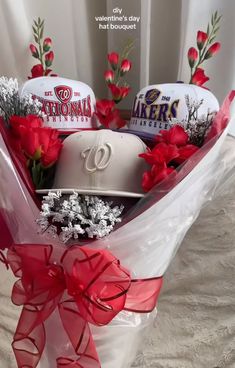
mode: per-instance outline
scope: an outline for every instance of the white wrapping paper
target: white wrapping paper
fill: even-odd
[[[213,197],[214,191],[235,167],[235,163],[226,164],[226,157],[220,154],[222,145],[232,121],[230,123],[217,141],[212,141],[189,160],[180,171],[182,178],[173,188],[171,177],[157,187],[142,200],[138,204],[124,220],[124,224],[104,239],[95,241],[89,247],[100,248],[108,248],[131,272],[133,278],[145,278],[163,275],[182,241],[187,231],[195,220],[204,204]],[[48,243],[48,239],[44,236],[38,234],[35,220],[38,216],[39,211],[25,188],[14,167],[2,138],[0,138],[0,206],[4,214],[4,219],[10,230],[15,243]],[[106,327],[91,327],[101,363],[102,368],[129,368],[133,361],[144,330],[151,324],[156,315],[156,310],[150,314],[139,314],[127,312],[122,312]],[[63,331],[60,320],[56,312],[46,321],[47,343],[39,368],[56,368],[57,351],[63,349],[64,354],[70,351],[71,347]],[[65,246],[54,242],[55,246]]]

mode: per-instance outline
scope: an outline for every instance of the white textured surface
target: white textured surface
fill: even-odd
[[[235,307],[235,247],[234,243],[235,235],[235,194],[234,183],[230,182],[230,193],[222,196],[211,203],[202,213],[187,235],[179,251],[166,274],[164,287],[160,297],[158,318],[148,335],[134,366],[140,368],[147,368],[151,367],[158,368],[235,368],[235,321],[234,317]],[[0,264],[0,304],[1,308],[0,321],[0,356],[1,368],[17,368],[11,349],[11,343],[12,335],[16,325],[20,309],[12,305],[10,301],[10,291],[14,281],[12,276],[4,270],[4,266]],[[225,147],[230,153],[231,161],[235,156],[235,142],[228,138]]]

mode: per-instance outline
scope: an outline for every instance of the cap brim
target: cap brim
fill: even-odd
[[[49,189],[44,189],[36,190],[36,193],[41,194],[46,194],[51,191],[55,192],[59,191],[63,194],[71,194],[75,192],[79,193],[80,194],[94,195],[109,196],[126,197],[135,198],[140,198],[144,197],[144,193],[137,193],[121,191],[100,190],[77,189],[75,188],[72,189],[62,188],[53,188]]]

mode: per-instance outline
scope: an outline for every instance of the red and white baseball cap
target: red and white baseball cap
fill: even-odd
[[[71,134],[64,140],[61,154],[57,164],[55,178],[53,186],[53,192],[58,190],[64,193],[72,193],[75,191],[81,194],[111,196],[139,198],[145,196],[141,185],[143,173],[148,170],[148,166],[143,159],[139,158],[139,154],[146,151],[146,146],[140,138],[132,134],[120,132],[116,132],[106,129],[102,129],[97,131],[83,131]],[[37,193],[47,193],[49,189],[37,190]]]
[[[150,138],[158,134],[160,130],[168,130],[171,126],[169,119],[175,119],[180,122],[186,122],[189,117],[188,103],[199,103],[202,99],[202,103],[197,112],[197,118],[199,119],[208,114],[214,113],[219,110],[219,104],[216,98],[209,90],[191,84],[177,83],[172,84],[161,84],[148,86],[144,88],[136,95],[133,106],[131,119],[128,125],[129,131],[143,137]]]
[[[63,133],[67,134],[72,131],[92,129],[94,128],[93,119],[93,115],[95,107],[95,96],[92,90],[89,86],[82,82],[72,80],[58,77],[40,77],[31,79],[24,83],[20,91],[20,95],[23,96],[30,93],[42,103],[42,109],[44,116],[44,120],[45,126],[47,126],[61,130]]]

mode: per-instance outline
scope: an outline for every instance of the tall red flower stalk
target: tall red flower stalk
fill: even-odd
[[[35,19],[32,27],[34,38],[36,45],[32,44],[31,43],[29,47],[31,52],[31,55],[39,61],[39,64],[34,65],[31,71],[31,75],[28,79],[42,76],[46,76],[48,75],[55,76],[55,74],[51,74],[52,70],[50,68],[54,59],[54,54],[51,48],[52,43],[51,38],[47,37],[43,40],[44,26],[44,20],[40,20],[40,16],[37,21]]]
[[[197,49],[190,47],[188,51],[188,60],[191,72],[190,79],[190,84],[196,84],[202,86],[205,82],[209,80],[209,77],[205,76],[203,68],[201,67],[204,61],[208,59],[217,53],[220,49],[220,43],[218,42],[213,43],[216,37],[216,35],[219,29],[219,23],[221,18],[216,11],[212,16],[211,20],[208,25],[206,32],[200,31],[197,32]],[[203,70],[204,78],[200,78],[200,82],[198,82],[197,76],[201,74]]]

